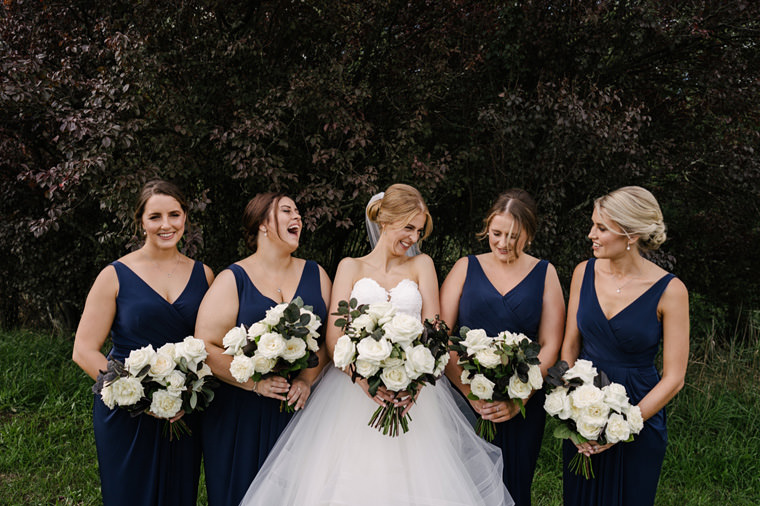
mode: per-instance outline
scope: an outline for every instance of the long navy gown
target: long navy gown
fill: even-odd
[[[117,408],[110,410],[96,394],[93,409],[93,421],[101,484],[103,503],[108,506],[117,505],[195,505],[200,472],[201,450],[198,421],[195,414],[182,417],[193,433],[171,441],[164,433],[166,421],[144,414],[133,417],[125,410]],[[157,348],[169,342],[177,342],[193,334],[198,308],[208,286],[203,264],[196,261],[189,280],[180,296],[172,303],[168,302],[125,265],[116,261],[111,264],[116,269],[119,285],[115,315],[111,330],[113,345],[108,357],[123,361],[132,350],[150,345]]]
[[[594,259],[589,259],[584,273],[576,319],[582,339],[580,358],[592,361],[598,370],[604,371],[611,381],[622,384],[626,389],[631,403],[635,405],[658,383],[660,377],[654,363],[662,337],[662,323],[658,320],[657,307],[663,293],[674,275],[667,273],[639,297],[611,318],[607,319],[598,301],[595,286]],[[596,478],[588,480],[569,471],[566,465],[577,452],[575,445],[566,440],[563,445],[564,469],[564,505],[593,506],[614,506],[619,505],[642,506],[654,504],[657,486],[667,443],[665,412],[664,408],[644,422],[644,428],[632,442],[617,444],[597,455],[592,455],[591,459]]]
[[[209,505],[214,506],[238,505],[280,435],[293,415],[280,410],[280,401],[223,383],[215,392],[215,398],[203,415],[203,445],[205,473]],[[239,309],[236,325],[244,324],[248,326],[264,318],[266,311],[278,304],[259,292],[241,266],[234,264],[228,267],[235,275],[239,301]],[[300,296],[306,305],[310,305],[325,325],[327,309],[322,297],[318,264],[312,261],[307,261],[294,297]]]
[[[537,340],[542,311],[543,295],[548,261],[540,260],[529,274],[511,290],[502,296],[487,278],[477,258],[469,254],[467,272],[460,299],[458,325],[484,329],[489,336],[495,336],[502,331],[521,333],[533,340]],[[531,505],[531,485],[540,449],[545,424],[544,393],[537,390],[525,406],[526,418],[519,414],[506,422],[496,424],[496,435],[493,443],[501,448],[504,460],[503,481],[518,506]]]

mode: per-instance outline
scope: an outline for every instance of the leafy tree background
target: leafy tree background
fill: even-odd
[[[192,199],[192,227],[182,247],[217,271],[245,254],[239,219],[246,201],[260,191],[281,190],[296,198],[307,226],[298,255],[316,259],[332,273],[340,257],[366,252],[362,216],[368,197],[395,181],[412,183],[425,194],[436,221],[434,234],[422,248],[436,260],[441,279],[458,256],[485,248],[473,237],[496,194],[510,187],[524,187],[538,199],[542,224],[532,252],[555,263],[566,287],[574,265],[591,254],[586,237],[593,199],[621,185],[641,184],[654,192],[663,207],[670,238],[655,260],[681,277],[691,290],[696,330],[714,320],[727,329],[760,305],[760,164],[756,151],[760,145],[760,3],[749,1],[453,1],[178,1],[4,0],[0,9],[0,313],[3,326],[51,326],[67,331],[75,328],[87,290],[100,269],[138,244],[130,217],[137,190],[145,181],[158,176],[176,181]]]

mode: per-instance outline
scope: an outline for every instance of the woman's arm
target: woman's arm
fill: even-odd
[[[564,337],[561,348],[561,359],[568,363],[572,367],[579,356],[582,344],[582,338],[578,329],[576,319],[578,308],[581,287],[585,270],[586,262],[584,261],[575,268],[572,278],[568,303],[568,309],[566,321]]]
[[[546,376],[548,369],[556,363],[563,341],[563,333],[565,329],[565,307],[564,298],[556,270],[553,265],[549,264],[546,275],[542,306],[542,313],[538,333],[538,343],[542,346],[539,354],[540,366],[543,376]]]
[[[423,321],[427,319],[433,320],[440,312],[439,286],[434,264],[431,258],[425,254],[421,254],[413,257],[418,279],[418,285],[422,298],[422,311],[421,316]]]
[[[108,361],[101,351],[112,325],[116,312],[116,299],[119,288],[118,279],[114,266],[108,266],[99,273],[87,297],[83,313],[76,332],[72,355],[72,359],[91,377],[96,380],[100,370],[106,370]]]
[[[334,325],[338,317],[332,313],[337,312],[338,304],[342,299],[348,301],[350,296],[354,281],[354,276],[356,272],[355,260],[351,258],[344,258],[339,264],[336,273],[330,297],[330,302],[328,309],[327,326],[325,330],[326,350],[330,359],[332,359],[336,342],[342,334],[342,330]]]
[[[440,297],[441,317],[453,332],[457,323],[458,317],[458,310],[467,271],[468,261],[468,257],[462,257],[454,265],[444,281],[441,288]],[[458,364],[459,354],[451,350],[450,355],[450,359],[445,369],[445,373],[451,383],[457,387],[465,396],[470,393],[470,387],[461,382],[461,374],[463,369]]]

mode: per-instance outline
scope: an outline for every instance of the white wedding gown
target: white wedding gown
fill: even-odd
[[[513,501],[502,481],[501,450],[478,437],[457,406],[449,382],[444,378],[422,388],[416,403],[410,410],[409,432],[392,438],[366,425],[377,406],[344,372],[329,364],[323,378],[315,388],[304,409],[295,415],[279,439],[242,501],[242,505],[278,506],[438,506],[513,505]],[[416,283],[405,279],[389,292],[372,279],[364,278],[355,283],[351,295],[362,304],[390,300],[397,310],[420,317],[422,300]]]

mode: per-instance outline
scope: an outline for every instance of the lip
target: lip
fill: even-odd
[[[165,240],[169,240],[173,239],[176,233],[174,232],[160,232],[156,234],[160,239]]]

